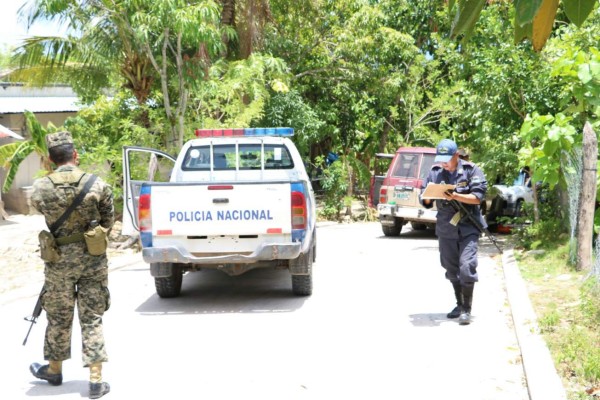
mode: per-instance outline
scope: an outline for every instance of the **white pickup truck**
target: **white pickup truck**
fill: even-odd
[[[261,267],[286,268],[290,270],[293,294],[306,296],[312,294],[312,266],[316,256],[316,208],[313,190],[298,150],[288,136],[294,135],[291,128],[196,130],[197,138],[186,143],[176,158],[158,150],[136,147],[123,147],[124,198],[125,202],[123,234],[140,233],[143,260],[150,264],[150,271],[155,280],[157,294],[163,298],[180,296],[183,273],[207,268],[217,269],[233,276]]]

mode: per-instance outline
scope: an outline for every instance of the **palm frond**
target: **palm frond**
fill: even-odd
[[[8,168],[11,160],[14,154],[15,154],[19,147],[24,142],[15,142],[7,144],[0,146],[0,167]]]
[[[23,67],[38,65],[44,65],[50,67],[62,67],[69,61],[76,49],[77,45],[75,38],[68,37],[46,36],[36,36],[25,39],[23,44],[14,51],[13,60]]]
[[[27,129],[31,136],[31,141],[33,145],[35,151],[42,155],[47,153],[47,149],[45,141],[45,137],[47,133],[47,130],[43,128],[33,113],[27,110],[24,113],[25,120]]]
[[[23,142],[17,142],[5,145],[0,147],[0,160],[5,168],[7,169],[7,175],[4,184],[2,188],[2,192],[7,192],[12,185],[20,164],[27,156],[33,152],[34,148],[31,141],[27,141]]]

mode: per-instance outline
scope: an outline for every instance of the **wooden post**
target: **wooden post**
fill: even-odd
[[[586,270],[591,270],[592,265],[593,237],[593,229],[597,182],[597,172],[598,144],[596,135],[590,123],[586,122],[583,131],[583,153],[582,170],[581,193],[579,201],[577,236],[577,244],[576,267],[577,271]]]

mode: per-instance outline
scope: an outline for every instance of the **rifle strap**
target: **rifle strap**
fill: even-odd
[[[84,186],[77,196],[70,205],[60,218],[53,223],[49,228],[52,234],[61,226],[74,210],[81,202],[95,181],[97,176],[91,174],[90,178],[86,182]]]

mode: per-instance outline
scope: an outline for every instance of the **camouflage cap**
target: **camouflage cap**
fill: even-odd
[[[58,133],[49,134],[45,136],[47,147],[49,149],[58,146],[66,144],[73,144],[73,140],[71,135],[68,131],[56,132]]]

